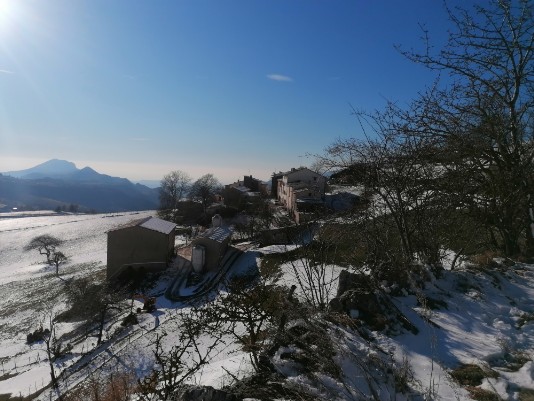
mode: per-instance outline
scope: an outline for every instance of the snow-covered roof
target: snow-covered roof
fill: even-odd
[[[216,228],[211,228],[205,231],[202,235],[202,237],[210,239],[214,241],[222,243],[225,240],[233,233],[230,229],[223,227],[214,227]]]
[[[307,186],[304,187],[296,189],[294,189],[294,193],[300,193],[309,192],[313,192],[313,190]]]
[[[149,217],[141,219],[133,220],[126,224],[120,226],[110,231],[114,231],[137,226],[142,227],[147,229],[165,234],[170,234],[176,226],[176,224],[154,217]]]
[[[306,167],[300,167],[298,168],[293,168],[292,170],[285,173],[284,172],[284,176],[289,176],[294,174],[298,172],[305,171],[309,171],[307,172],[311,173],[316,176],[320,176],[322,175],[318,173],[313,171]]]
[[[145,228],[162,233],[167,234],[171,233],[176,226],[174,223],[157,218],[151,217],[139,226]]]

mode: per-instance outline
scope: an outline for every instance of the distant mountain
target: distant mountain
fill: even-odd
[[[20,209],[55,209],[77,204],[81,211],[95,210],[101,212],[110,212],[154,209],[158,207],[158,190],[139,184],[134,184],[127,179],[101,174],[89,167],[78,169],[75,164],[67,161],[55,159],[25,170],[7,172],[0,176],[0,204],[6,205],[5,209],[16,207]]]
[[[28,169],[17,171],[13,171],[2,173],[5,175],[18,178],[28,179],[45,178],[43,177],[54,178],[59,178],[79,171],[74,163],[63,160],[53,159]]]
[[[134,181],[134,183],[138,183],[146,186],[152,188],[159,188],[161,185],[161,181],[159,180],[137,180],[139,181]]]

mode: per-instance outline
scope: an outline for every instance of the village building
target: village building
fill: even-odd
[[[261,197],[268,194],[267,185],[261,181],[249,175],[250,176],[245,176],[243,181],[239,180],[231,184],[225,186],[223,193],[224,201],[225,205],[239,210],[243,210],[251,206],[256,205],[261,202]]]
[[[176,224],[154,217],[149,217],[133,221],[108,232],[107,251],[107,275],[108,279],[116,277],[124,271],[131,270],[142,270],[146,272],[164,270],[174,255],[175,232]]]
[[[284,175],[290,173],[288,172],[283,172],[279,171],[278,173],[274,172],[273,173],[271,177],[271,197],[275,199],[278,199],[278,181],[283,178]]]
[[[228,248],[231,238],[232,232],[229,228],[218,226],[209,229],[202,233],[192,241],[192,252],[191,261],[193,268],[196,273],[203,273],[213,271],[215,271],[220,265]]]
[[[326,178],[320,174],[304,167],[298,169],[294,168],[290,171],[283,174],[277,181],[277,198],[280,202],[293,217],[297,223],[303,222],[304,213],[309,213],[314,210],[323,206],[326,187]]]

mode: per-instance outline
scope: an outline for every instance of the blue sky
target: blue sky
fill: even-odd
[[[67,159],[82,167],[88,165],[103,173],[137,179],[159,179],[172,169],[181,169],[196,178],[206,173],[214,173],[223,183],[231,182],[247,174],[266,180],[272,172],[312,163],[306,153],[318,153],[337,138],[357,137],[361,134],[350,108],[371,110],[382,107],[387,99],[405,103],[433,80],[433,75],[422,67],[408,61],[393,48],[396,43],[408,48],[421,48],[419,23],[425,24],[438,44],[442,42],[449,24],[441,0],[261,0],[0,0],[0,172],[27,168],[52,158]]]

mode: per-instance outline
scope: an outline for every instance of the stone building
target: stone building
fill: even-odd
[[[132,221],[108,232],[107,251],[107,278],[117,277],[123,270],[136,270],[153,271],[164,270],[174,255],[175,232],[176,224],[154,217],[150,217]]]

